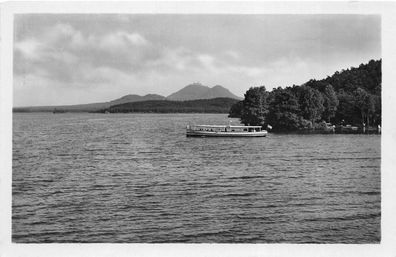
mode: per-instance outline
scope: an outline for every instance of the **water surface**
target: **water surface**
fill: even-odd
[[[179,242],[200,243],[206,242],[217,243],[380,243],[380,135],[282,135],[270,134],[265,138],[186,138],[185,127],[190,121],[200,124],[228,124],[226,114],[84,114],[16,113],[13,117],[13,171],[12,236],[14,242],[23,243],[63,242],[150,243],[154,242],[173,243]]]

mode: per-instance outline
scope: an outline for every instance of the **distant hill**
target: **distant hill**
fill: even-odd
[[[233,94],[227,89],[219,85],[217,85],[211,88],[203,85],[199,83],[193,83],[170,95],[165,99],[169,100],[178,101],[195,100],[202,99],[225,98],[229,98],[241,100],[241,98]]]
[[[27,107],[17,107],[13,108],[13,112],[56,112],[60,113],[65,112],[94,112],[109,108],[112,106],[127,103],[151,101],[167,101],[165,100],[182,101],[191,100],[220,98],[241,99],[233,94],[227,89],[218,85],[211,88],[197,83],[189,85],[167,97],[155,94],[148,94],[143,96],[132,94],[126,95],[120,98],[107,102],[93,103],[87,104],[69,105],[49,106]],[[176,109],[175,112],[179,112]]]
[[[73,105],[49,106],[27,107],[17,107],[13,108],[13,112],[52,112],[55,110],[58,112],[92,112],[108,108],[113,105],[121,104],[131,102],[136,102],[152,100],[164,100],[165,98],[164,96],[153,94],[149,94],[144,96],[134,95],[130,94],[114,100],[108,102],[96,103],[87,104]]]
[[[239,101],[231,98],[214,98],[212,99],[206,99],[196,100],[182,101],[160,100],[153,100],[141,102],[134,102],[111,106],[110,108],[102,110],[100,111],[103,112],[108,111],[112,113],[144,112],[165,113],[228,113],[232,105]]]
[[[148,94],[144,96],[134,95],[130,94],[109,102],[108,103],[110,106],[115,105],[132,102],[138,102],[156,100],[163,100],[167,99],[163,96],[155,94]]]

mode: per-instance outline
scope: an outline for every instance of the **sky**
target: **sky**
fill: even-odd
[[[275,87],[283,87],[302,84],[311,79],[322,79],[334,73],[381,57],[381,19],[379,15],[216,15],[196,14],[192,15],[170,14],[16,14],[14,24],[14,106],[30,106],[76,104],[110,101],[128,94],[158,94],[167,96],[192,83],[199,82],[207,86],[222,85],[238,96],[242,96],[250,87],[265,85],[268,91]]]

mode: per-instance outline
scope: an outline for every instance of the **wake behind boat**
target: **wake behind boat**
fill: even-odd
[[[264,137],[268,134],[266,130],[262,130],[262,126],[242,126],[220,125],[187,125],[186,130],[186,136],[189,137]]]

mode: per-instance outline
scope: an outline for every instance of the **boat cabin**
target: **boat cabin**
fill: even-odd
[[[188,125],[187,128],[188,129],[196,131],[200,131],[217,132],[261,132],[263,127],[259,126],[241,126],[221,125]]]
[[[209,136],[220,137],[265,137],[268,131],[263,130],[261,126],[242,126],[220,125],[189,125],[186,127],[187,131],[186,132],[187,136],[197,136],[204,137]]]

